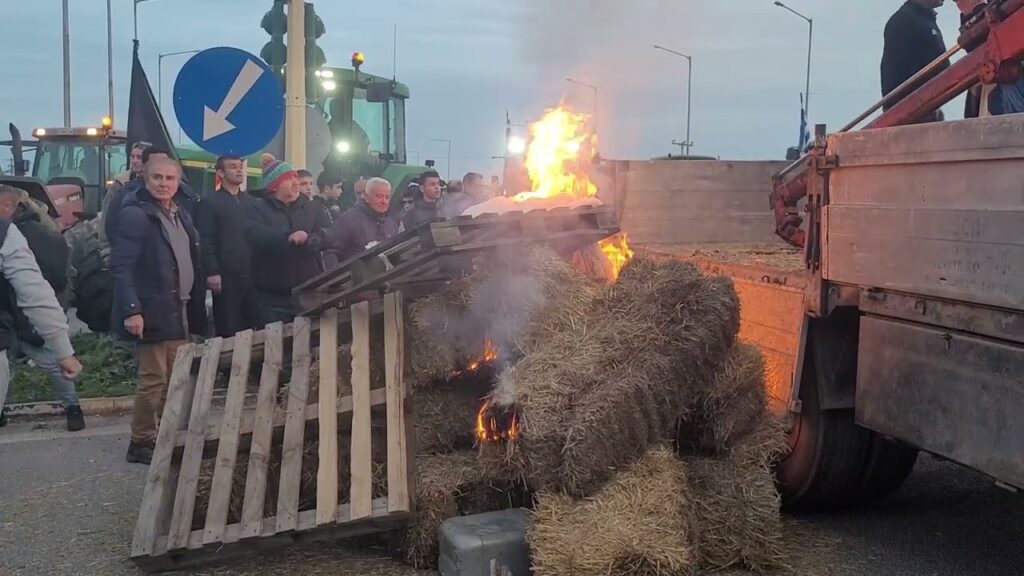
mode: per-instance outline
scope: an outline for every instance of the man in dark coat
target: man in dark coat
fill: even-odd
[[[260,326],[261,314],[251,277],[251,250],[244,233],[249,211],[257,200],[240,189],[246,178],[243,160],[237,156],[222,156],[216,160],[216,172],[222,183],[221,188],[204,197],[198,205],[196,223],[201,238],[202,264],[206,286],[213,293],[213,313],[217,336],[230,337],[243,330]]]
[[[112,247],[111,270],[120,301],[117,311],[124,331],[135,339],[139,378],[131,425],[131,440],[127,455],[127,461],[147,464],[151,461],[157,430],[157,416],[162,412],[175,355],[179,347],[187,343],[188,333],[204,333],[205,292],[201,283],[199,236],[193,225],[191,215],[174,201],[181,175],[180,166],[171,159],[151,159],[145,166],[145,187],[125,197]]]
[[[946,52],[946,46],[937,22],[936,9],[943,4],[945,0],[908,0],[887,22],[884,33],[884,47],[881,65],[881,86],[883,96],[887,95]],[[933,73],[934,75],[949,67],[948,60]],[[928,120],[941,120],[941,111]],[[891,102],[884,107],[888,109],[897,102]],[[931,77],[926,77],[920,83],[926,82]]]
[[[435,171],[431,170],[425,172],[420,176],[419,185],[419,194],[413,199],[413,203],[403,214],[401,221],[404,230],[411,230],[424,223],[438,218],[438,206],[442,191],[440,175]]]
[[[339,262],[343,262],[362,252],[371,244],[383,242],[397,235],[399,226],[398,221],[388,213],[390,199],[391,185],[386,179],[374,178],[367,181],[362,201],[335,220],[332,228],[331,243]]]
[[[145,188],[145,178],[136,178],[115,190],[113,194],[108,194],[104,200],[103,215],[102,213],[104,231],[111,244],[115,238],[118,227],[118,220],[126,195]],[[177,204],[188,212],[190,217],[194,220],[199,200],[192,189],[187,183],[180,181],[174,199]],[[170,153],[167,149],[156,146],[150,146],[142,152],[141,159],[144,167],[151,159],[170,159]]]
[[[253,255],[253,281],[265,323],[292,321],[296,313],[292,298],[292,289],[321,272],[320,253],[323,246],[324,233],[331,225],[325,212],[313,204],[298,190],[296,173],[289,164],[279,161],[268,153],[262,156],[264,196],[253,202],[246,221],[246,237],[250,243]]]

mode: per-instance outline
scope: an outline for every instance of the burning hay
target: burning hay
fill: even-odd
[[[783,567],[785,559],[779,510],[780,504],[771,465],[785,451],[785,434],[782,426],[766,413],[754,429],[732,447],[724,459],[698,458],[688,461],[689,477],[694,497],[693,508],[699,528],[700,565],[708,570],[738,567],[760,572]]]
[[[677,421],[684,409],[726,356],[738,331],[738,301],[729,279],[704,277],[693,265],[672,261],[655,262],[638,258],[625,267],[618,281],[592,303],[577,322],[568,322],[544,333],[545,337],[521,361],[501,374],[492,399],[492,413],[515,412],[521,423],[521,434],[504,446],[484,446],[484,456],[498,456],[539,490],[562,491],[579,496],[594,492],[615,469],[636,460],[650,445],[672,440]]]
[[[539,576],[638,575],[662,576],[691,574],[697,561],[696,534],[691,515],[694,503],[687,484],[685,466],[667,447],[655,447],[631,466],[619,472],[591,498],[577,501],[566,495],[548,493],[539,496],[533,527],[529,536],[535,573]]]
[[[450,381],[438,382],[432,386],[416,389],[411,396],[413,419],[414,446],[418,454],[436,454],[472,449],[476,442],[476,426],[478,413],[482,400],[488,394],[495,370],[490,366],[485,366],[473,372],[457,376]]]
[[[523,504],[528,496],[506,479],[501,479],[493,472],[479,465],[474,451],[462,451],[449,454],[419,455],[416,460],[416,513],[405,532],[399,535],[395,552],[405,561],[417,568],[433,567],[437,565],[439,548],[438,531],[442,523],[449,518],[510,508]]]

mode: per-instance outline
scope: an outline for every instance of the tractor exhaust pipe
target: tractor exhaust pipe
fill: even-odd
[[[20,131],[13,123],[9,123],[9,129],[11,136],[11,149],[13,161],[13,167],[15,176],[22,177],[26,175],[27,171],[24,159],[23,148]]]

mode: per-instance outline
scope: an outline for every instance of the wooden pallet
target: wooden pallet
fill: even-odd
[[[527,242],[545,243],[566,255],[621,231],[613,208],[609,206],[586,206],[579,208],[561,208],[468,217],[426,223],[361,253],[301,285],[294,290],[302,314],[315,314],[322,310],[360,299],[364,294],[402,289],[421,284],[442,281],[460,272],[458,266],[451,268],[452,256],[469,255],[506,248],[514,249]]]
[[[409,427],[407,394],[403,378],[403,324],[401,293],[389,293],[380,301],[359,303],[346,310],[328,309],[317,319],[300,317],[287,326],[276,323],[259,332],[246,331],[227,339],[217,338],[178,349],[130,554],[142,568],[152,571],[176,569],[303,539],[332,539],[387,530],[401,524],[412,512],[411,462],[407,433]],[[318,430],[315,508],[300,510],[300,479],[303,475],[305,436],[309,430]],[[374,498],[371,426],[386,427],[386,495]],[[384,382],[376,388],[371,386],[371,318],[379,310],[384,332],[372,335],[383,340]],[[212,480],[208,480],[206,519],[196,517],[197,492],[203,460],[214,458]],[[247,461],[241,513],[229,524],[232,491],[237,501],[243,490],[234,479],[244,457]],[[231,368],[223,407],[212,405],[211,398],[218,372]],[[350,477],[338,477],[338,436],[350,442]],[[339,348],[352,354],[351,382],[337,373]],[[310,399],[310,370],[314,355],[319,356],[318,396]],[[255,406],[245,407],[247,383],[260,371]],[[276,510],[264,510],[269,486],[277,485]],[[279,400],[280,377],[290,370],[287,399]],[[348,483],[348,502],[339,502],[339,483]],[[339,398],[339,383],[351,387],[351,394]],[[339,347],[339,335],[351,342],[351,348]]]

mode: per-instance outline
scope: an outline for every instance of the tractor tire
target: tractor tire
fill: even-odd
[[[790,509],[831,508],[850,502],[858,492],[869,455],[873,433],[855,425],[853,409],[822,410],[820,406],[818,383],[815,376],[813,349],[808,348],[806,356],[806,363],[800,392],[801,410],[795,421],[789,437],[790,455],[778,465],[776,472],[784,507]]]
[[[109,332],[113,294],[113,280],[109,269],[110,247],[102,231],[102,223],[98,218],[78,223],[65,234],[71,249],[71,263],[76,272],[73,284],[73,302],[77,310],[77,317],[94,332]]]
[[[919,451],[912,447],[886,438],[876,433],[872,433],[872,440],[863,476],[855,496],[858,501],[869,502],[881,499],[899,489],[911,474],[916,463]]]

